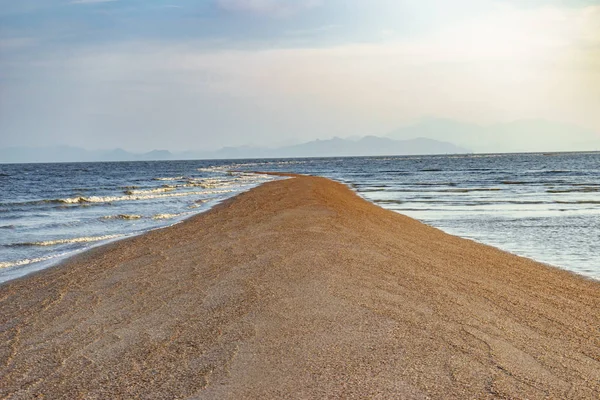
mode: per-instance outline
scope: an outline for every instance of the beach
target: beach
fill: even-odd
[[[345,186],[324,178],[295,176],[256,187],[179,224],[90,250],[58,266],[0,285],[0,330],[1,338],[0,397],[5,398],[198,398],[205,399],[324,398],[476,399],[495,398],[538,399],[596,399],[600,397],[600,283],[465,239],[454,236],[363,200]]]

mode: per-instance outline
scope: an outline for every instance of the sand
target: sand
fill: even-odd
[[[181,224],[95,249],[55,267],[0,286],[0,398],[29,398],[258,399],[303,398],[462,399],[510,398],[521,399],[600,399],[600,283],[450,235],[364,201],[345,186],[322,178],[297,177],[261,185]]]

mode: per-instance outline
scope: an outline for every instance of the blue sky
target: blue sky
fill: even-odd
[[[527,118],[557,119],[600,131],[600,5],[598,1],[390,0],[205,0],[110,0],[0,0],[0,146],[69,144],[91,148],[121,147],[140,151],[164,147],[172,150],[214,148],[227,145],[287,143],[336,136],[380,134],[425,116],[438,116],[485,124]]]

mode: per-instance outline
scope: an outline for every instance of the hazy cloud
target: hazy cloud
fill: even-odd
[[[313,8],[321,4],[321,0],[217,0],[217,4],[221,9],[234,12],[249,12],[251,13],[278,17],[291,15],[305,9]]]
[[[99,14],[97,7],[69,7],[65,13],[65,1],[44,0],[44,10],[37,8],[41,1],[25,0],[9,14],[0,9],[0,131],[2,146],[25,144],[69,144],[92,148],[120,146],[132,150],[214,148],[225,145],[254,144],[385,133],[410,120],[433,115],[486,124],[523,118],[544,118],[570,122],[600,131],[600,6],[521,6],[521,2],[500,2],[489,0],[375,0],[371,2],[336,0],[318,3],[313,1],[229,0],[198,2],[190,0],[170,0],[160,4],[174,6],[168,11],[154,2],[114,1]]]

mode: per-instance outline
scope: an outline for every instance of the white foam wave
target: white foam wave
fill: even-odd
[[[163,187],[150,189],[130,190],[126,190],[123,192],[127,195],[140,195],[156,193],[160,193],[171,192],[175,190],[176,186],[167,186]]]
[[[279,166],[290,165],[305,164],[309,162],[305,160],[287,160],[285,161],[276,161],[258,162],[240,163],[236,163],[220,166],[214,166],[210,167],[198,168],[197,170],[201,172],[226,173],[240,173],[239,171],[233,172],[229,172],[241,168],[255,167],[268,166]]]
[[[164,214],[157,214],[152,217],[152,219],[159,220],[166,219],[170,219],[174,218],[179,217],[186,214],[187,213],[172,214],[166,213],[162,213]]]
[[[153,180],[160,181],[174,181],[183,180],[186,178],[183,176],[179,176],[177,177],[161,177],[153,178]]]
[[[142,217],[141,215],[131,214],[120,214],[118,215],[111,215],[102,217],[102,219],[110,220],[112,219],[131,220],[141,219]]]
[[[164,190],[168,192],[167,188],[183,188],[198,187],[206,189],[224,188],[229,187],[257,183],[266,180],[270,180],[274,179],[270,176],[262,174],[246,173],[236,173],[235,175],[231,175],[223,178],[188,178],[186,183],[166,186]]]
[[[59,239],[46,241],[32,242],[16,244],[16,246],[51,246],[64,244],[81,243],[94,242],[98,241],[114,239],[119,238],[125,236],[122,234],[117,234],[115,235],[108,235],[98,236],[82,237],[63,239]]]
[[[229,193],[233,190],[213,190],[211,191],[206,191],[174,192],[159,194],[142,194],[119,196],[100,196],[78,197],[59,199],[53,201],[58,203],[71,204],[100,203],[106,203],[122,201],[128,201],[147,200],[174,197],[180,197],[196,195],[218,194]]]
[[[22,266],[34,263],[45,261],[47,261],[51,259],[63,256],[63,254],[59,254],[61,255],[53,255],[36,258],[30,259],[25,259],[21,260],[4,262],[0,262],[0,269],[10,268],[11,267]]]

